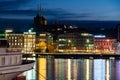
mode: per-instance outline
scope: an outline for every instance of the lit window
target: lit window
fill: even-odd
[[[86,42],[89,43],[91,41],[88,39],[86,39]]]

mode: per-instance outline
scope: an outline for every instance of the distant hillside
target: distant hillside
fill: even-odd
[[[114,28],[118,25],[116,24],[120,24],[120,21],[84,21],[70,20],[64,20],[60,21],[50,20],[47,22],[50,24],[57,22],[62,24],[69,25],[77,26],[81,28],[86,28],[93,29],[97,28],[96,29],[100,28],[98,29],[102,28],[100,29],[109,28]],[[22,20],[8,19],[0,19],[0,31],[3,31],[7,28],[11,28],[15,30],[13,31],[21,32],[26,31],[32,26],[33,22],[33,20]]]
[[[57,21],[55,22],[59,22],[63,24],[72,25],[77,26],[83,28],[114,28],[118,25],[116,24],[120,24],[120,21],[85,21],[71,20],[63,20],[61,21]],[[52,22],[54,21],[49,21]]]

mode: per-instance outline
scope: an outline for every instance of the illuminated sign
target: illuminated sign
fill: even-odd
[[[0,34],[0,37],[4,37],[6,35],[4,34]]]
[[[92,34],[86,33],[81,33],[81,36],[92,36]]]
[[[94,35],[95,38],[106,38],[106,36],[104,35]]]
[[[24,32],[24,34],[36,34],[36,32]]]
[[[9,29],[4,31],[7,33],[12,32],[13,32],[12,28],[11,30]]]

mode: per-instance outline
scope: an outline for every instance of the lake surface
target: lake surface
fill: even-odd
[[[29,80],[120,80],[120,60],[110,59],[68,59],[52,58],[37,58],[36,61],[36,65],[35,63],[34,69],[33,69],[29,71],[27,71],[24,73],[22,74],[26,75],[26,79]]]

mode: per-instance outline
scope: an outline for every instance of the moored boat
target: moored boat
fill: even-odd
[[[22,57],[22,53],[18,52],[9,52],[8,45],[8,43],[6,39],[2,38],[0,38],[0,80],[11,80],[18,75],[25,71],[32,69],[34,65],[34,61],[30,60],[24,60],[23,62]]]

